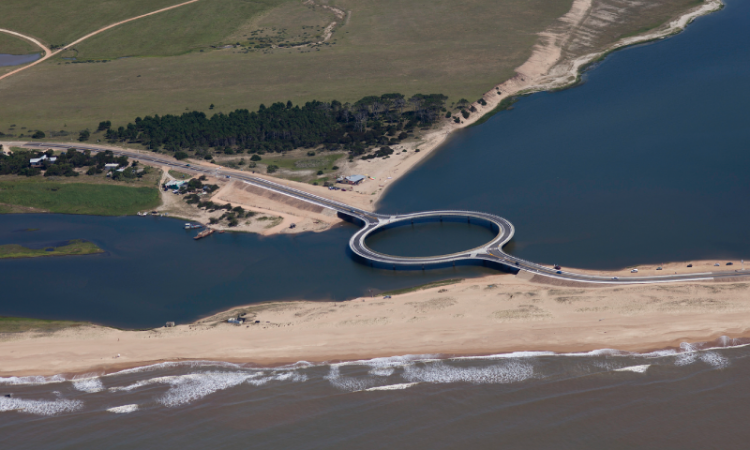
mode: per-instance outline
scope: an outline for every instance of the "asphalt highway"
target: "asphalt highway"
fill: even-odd
[[[607,277],[571,272],[537,264],[505,253],[502,247],[514,237],[514,226],[504,218],[488,213],[465,211],[429,211],[409,214],[387,215],[364,210],[327,198],[248,174],[191,163],[186,163],[158,154],[124,150],[116,150],[89,145],[31,143],[24,145],[29,148],[66,150],[70,148],[95,152],[111,151],[116,155],[123,155],[143,162],[157,164],[189,173],[237,180],[333,210],[363,222],[363,227],[350,239],[350,247],[353,253],[366,260],[395,268],[423,268],[455,262],[474,262],[487,261],[549,278],[587,283],[606,284],[637,284],[717,280],[741,278],[750,280],[750,271],[738,270],[701,273],[641,276]],[[365,242],[368,236],[381,228],[416,219],[440,219],[440,217],[473,219],[492,224],[493,230],[497,229],[497,236],[484,246],[454,254],[429,257],[403,257],[378,253],[369,248]]]

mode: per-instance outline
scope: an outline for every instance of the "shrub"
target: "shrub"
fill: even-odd
[[[175,153],[174,157],[178,160],[183,160],[188,158],[189,156],[186,152],[182,151],[179,151]]]
[[[267,166],[267,173],[274,173],[280,168],[276,165],[271,165]]]
[[[38,130],[32,135],[32,139],[41,139],[45,138],[46,134],[42,131]]]
[[[307,154],[307,156],[315,156],[316,153],[313,151],[308,151]]]
[[[462,110],[461,113],[464,118],[464,119],[468,119],[471,113],[466,110]]]
[[[457,116],[456,115],[453,119],[454,122],[458,124],[461,122],[459,117]]]
[[[254,154],[251,158],[250,157],[251,161],[258,161],[262,160],[261,156]]]
[[[325,173],[321,170],[320,169],[317,173],[317,175],[322,175]]]
[[[445,116],[445,118],[450,118],[452,114],[450,111],[448,111]]]
[[[482,105],[482,106],[486,106],[487,105],[486,101],[482,98],[481,97],[478,101],[478,103]]]
[[[90,137],[90,133],[88,129],[80,131],[78,140],[81,142],[87,141]]]
[[[339,170],[339,167],[334,165],[333,167],[332,165],[332,170]]]

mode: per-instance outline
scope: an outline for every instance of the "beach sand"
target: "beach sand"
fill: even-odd
[[[750,337],[750,282],[712,282],[624,286],[598,285],[583,287],[557,286],[537,277],[500,274],[396,295],[359,298],[344,302],[275,302],[238,307],[191,324],[145,331],[123,331],[104,327],[88,326],[68,329],[51,334],[30,332],[3,335],[0,341],[0,375],[43,375],[97,371],[105,372],[161,361],[196,360],[216,360],[271,365],[301,361],[319,362],[414,354],[470,355],[525,351],[573,352],[609,348],[631,351],[644,351],[678,346],[682,342],[708,341],[724,335],[731,337]],[[248,322],[240,326],[226,323],[226,319],[243,313]],[[693,263],[705,268],[713,262]]]

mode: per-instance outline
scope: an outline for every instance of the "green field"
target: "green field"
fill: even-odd
[[[342,21],[329,44],[316,49],[276,49],[272,51],[237,49],[196,51],[169,57],[133,57],[102,63],[73,64],[56,58],[0,83],[0,100],[6,107],[0,109],[0,131],[5,132],[11,123],[35,129],[76,131],[86,127],[94,129],[100,120],[111,120],[115,126],[123,125],[139,116],[197,110],[209,112],[208,106],[213,103],[218,111],[228,112],[237,108],[256,108],[261,103],[291,100],[297,103],[314,99],[355,101],[364,96],[395,92],[411,95],[418,93],[445,93],[453,102],[465,97],[474,101],[487,90],[513,75],[513,70],[528,58],[540,32],[569,10],[572,0],[478,0],[466,3],[449,0],[383,0],[377,1],[353,0],[334,4],[352,11],[350,20]],[[183,23],[207,26],[203,19],[188,15],[191,8],[198,8],[199,2],[139,21],[131,22],[78,45],[77,50],[82,54],[121,55],[138,53],[169,54],[186,50],[196,42],[191,41],[182,48],[144,47],[137,36],[149,36],[174,26],[176,16],[187,14]],[[215,34],[215,44],[236,41],[250,42],[252,31],[266,27],[298,30],[306,20],[316,29],[327,20],[306,17],[302,1],[296,1],[300,14],[257,14],[240,23],[230,16],[214,15],[209,28],[225,30],[225,38]],[[276,0],[280,7],[289,8],[289,2]],[[282,23],[285,17],[290,21],[287,27]],[[119,49],[100,53],[98,49]]]
[[[418,93],[444,93],[451,103],[463,98],[473,101],[496,84],[506,81],[529,56],[540,32],[559,23],[557,19],[569,10],[573,0],[375,0],[329,0],[325,3],[347,11],[347,18],[338,20],[332,39],[322,46],[301,48],[256,48],[269,43],[276,45],[319,39],[326,24],[335,19],[332,11],[297,0],[205,0],[120,26],[89,39],[61,56],[110,62],[73,63],[59,56],[0,83],[0,132],[8,133],[11,124],[34,129],[72,132],[61,140],[75,140],[80,129],[95,129],[100,120],[111,120],[115,128],[146,115],[178,114],[187,110],[222,112],[288,100],[299,103],[315,99],[353,102],[364,96],[398,91],[408,96]],[[131,0],[99,2],[88,0],[5,0],[0,8],[0,25],[31,34],[51,43],[66,43],[105,24],[177,3],[181,0]],[[647,5],[615,8],[623,18],[606,23],[592,18],[563,50],[564,55],[580,54],[601,49],[622,37],[653,26],[696,4],[696,0],[655,0]],[[212,48],[239,43],[240,47],[227,49]],[[616,0],[597,0],[614,8]]]
[[[67,44],[87,34],[110,24],[159,9],[184,2],[186,0],[124,0],[110,1],[74,0],[2,0],[0,7],[0,28],[8,29],[37,38],[42,42],[49,45]]]
[[[52,332],[61,330],[67,328],[90,325],[82,322],[34,319],[0,316],[0,333],[16,333],[28,331],[47,332]]]
[[[0,33],[0,54],[8,54],[21,55],[35,53],[39,53],[40,51],[39,47],[29,41],[4,33]]]
[[[15,244],[0,245],[0,259],[19,258],[30,258],[50,256],[65,256],[94,254],[104,252],[97,246],[90,242],[82,240],[71,240],[66,245],[55,247],[47,247],[38,249],[34,249]]]
[[[0,203],[7,205],[16,205],[24,207],[31,207],[54,213],[71,214],[106,215],[131,215],[140,211],[152,209],[160,204],[160,198],[158,189],[153,187],[133,187],[110,184],[65,183],[36,179],[22,180],[16,179],[12,181],[0,181]],[[6,213],[9,208],[5,206]]]

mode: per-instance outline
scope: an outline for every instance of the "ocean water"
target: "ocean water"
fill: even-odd
[[[576,354],[530,352],[473,357],[444,358],[437,355],[415,355],[331,364],[298,364],[272,368],[207,361],[156,364],[106,374],[94,373],[66,376],[0,378],[0,398],[0,432],[3,448],[23,449],[174,448],[197,449],[419,448],[602,449],[708,449],[745,448],[750,434],[744,423],[750,408],[750,391],[745,380],[750,367],[750,352],[743,342],[724,338],[712,343],[683,344],[680,348],[641,354],[605,350]]]

